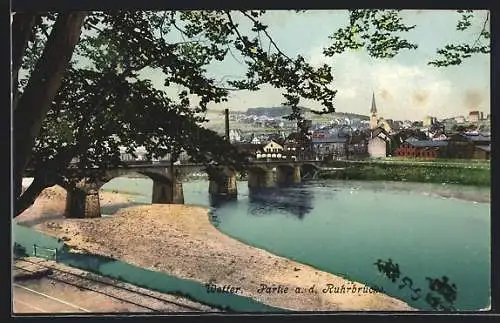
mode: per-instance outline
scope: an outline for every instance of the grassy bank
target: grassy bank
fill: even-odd
[[[480,161],[474,162],[462,162],[454,160],[440,161],[397,160],[383,159],[379,160],[353,161],[333,161],[327,166],[332,167],[344,167],[347,169],[342,172],[324,172],[319,174],[318,178],[352,179],[350,180],[378,180],[401,181],[456,184],[482,186],[491,186],[490,163]]]
[[[379,158],[368,160],[363,161],[366,162],[381,162],[398,163],[411,164],[411,165],[424,163],[428,165],[432,164],[439,165],[458,165],[467,167],[468,166],[490,168],[490,161],[482,159],[446,159],[442,158],[438,159],[413,158],[391,157],[386,157],[384,158]]]

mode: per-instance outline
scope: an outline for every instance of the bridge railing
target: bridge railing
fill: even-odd
[[[294,163],[300,164],[307,163],[321,163],[323,160],[313,159],[296,159],[271,159],[254,159],[249,162],[249,164],[277,164],[281,163],[285,164]],[[134,167],[155,166],[166,167],[170,166],[170,160],[127,160],[123,161],[126,166],[130,167]],[[173,165],[184,166],[199,166],[203,164],[199,163],[191,162],[187,159],[178,161]],[[69,169],[76,168],[78,162],[74,161],[69,165]],[[26,172],[30,174],[35,170],[31,168],[27,168]],[[97,167],[94,169],[98,169]]]

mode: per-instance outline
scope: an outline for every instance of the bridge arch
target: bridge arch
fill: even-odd
[[[112,180],[118,178],[130,178],[130,175],[138,174],[147,178],[155,182],[159,182],[165,184],[172,184],[172,176],[165,171],[152,169],[151,170],[141,169],[114,169],[112,170],[107,170],[105,176],[100,178],[100,187],[101,187]]]
[[[129,177],[133,174],[138,174],[144,176],[152,181],[152,185],[151,204],[183,204],[184,200],[182,182],[178,181],[169,171],[163,168],[158,169],[152,168],[150,169],[120,169],[108,170],[103,178],[101,178],[100,187],[119,177]]]
[[[310,178],[314,177],[314,176],[320,168],[317,164],[313,163],[303,163],[301,166],[301,174],[302,178]]]

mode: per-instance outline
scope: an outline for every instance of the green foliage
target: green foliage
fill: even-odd
[[[418,182],[425,182],[444,183],[468,185],[487,186],[491,184],[490,173],[489,169],[471,167],[444,165],[438,165],[430,163],[420,163],[416,164],[400,163],[373,163],[373,164],[353,166],[355,170],[351,175],[350,171],[347,172],[350,179],[383,180],[388,180]]]
[[[334,41],[332,45],[324,50],[325,55],[330,56],[341,53],[349,49],[355,49],[365,48],[371,56],[378,58],[391,58],[395,56],[403,49],[416,49],[418,46],[407,41],[399,36],[399,33],[407,32],[415,28],[415,25],[409,26],[404,24],[399,14],[400,10],[357,10],[349,10],[350,20],[350,25],[336,32],[329,38]]]
[[[322,113],[334,111],[332,104],[335,92],[328,87],[333,80],[330,67],[312,68],[301,55],[291,59],[281,51],[259,19],[265,11],[177,11],[155,12],[126,11],[91,12],[86,18],[81,37],[61,87],[45,120],[35,145],[31,165],[46,175],[64,177],[67,164],[74,157],[78,158],[80,169],[91,167],[104,168],[120,164],[120,145],[133,155],[136,147],[145,146],[149,158],[160,158],[170,153],[177,157],[181,151],[187,152],[195,162],[230,165],[236,168],[244,166],[246,158],[216,133],[203,127],[208,104],[226,101],[231,90],[255,90],[265,84],[284,89],[285,104],[292,108],[289,118],[300,120],[301,116],[298,106],[301,97],[319,101],[325,108]],[[20,81],[21,94],[40,55],[40,50],[46,43],[57,14],[49,13],[39,17],[23,61],[23,75]],[[223,61],[229,53],[234,56],[233,51],[243,58],[247,67],[246,79],[227,80],[222,84],[207,73],[206,67],[214,62]],[[177,96],[169,95],[155,87],[145,70],[162,71],[165,86],[177,86],[181,89]],[[243,34],[234,21],[235,14],[252,22],[253,26],[250,35]],[[268,39],[269,47],[264,50],[261,33]]]
[[[467,185],[482,186],[491,186],[491,171],[488,163],[477,162],[473,163],[441,162],[428,162],[409,160],[395,160],[379,161],[375,160],[373,161],[353,161],[345,162],[341,161],[333,162],[328,166],[335,167],[347,167],[342,176],[345,178],[353,180],[385,180],[434,183],[443,183]],[[323,179],[330,176],[327,174],[320,174]],[[331,174],[331,177],[338,178],[340,174]]]
[[[459,65],[466,59],[475,54],[486,54],[490,53],[490,42],[489,40],[491,36],[489,31],[489,27],[487,24],[489,20],[489,12],[487,12],[483,22],[482,28],[479,32],[473,44],[464,43],[460,44],[446,44],[443,48],[436,50],[440,57],[429,62],[429,65],[433,65],[438,67],[454,65]],[[473,10],[458,10],[458,13],[461,14],[461,18],[458,22],[456,28],[459,31],[464,31],[470,29],[472,26],[472,19],[474,18],[474,14]]]
[[[331,56],[342,53],[348,50],[357,50],[363,48],[367,50],[370,56],[377,58],[394,58],[401,50],[412,50],[417,49],[418,45],[410,42],[401,36],[414,29],[417,25],[405,25],[400,14],[401,10],[361,10],[349,10],[350,19],[349,25],[336,31],[330,38],[334,41],[330,46],[324,49],[324,55]],[[466,59],[475,54],[490,54],[490,35],[488,23],[489,19],[489,11],[483,19],[482,29],[477,32],[477,37],[472,44],[467,43],[457,44],[448,44],[437,50],[437,57],[427,64],[439,67],[454,65],[459,65]],[[457,23],[456,30],[462,32],[471,29],[473,25],[472,20],[478,14],[471,10],[457,10],[461,17]]]
[[[457,296],[457,288],[455,284],[450,282],[448,276],[443,276],[442,279],[426,277],[426,281],[429,283],[428,287],[429,291],[423,297],[423,292],[421,288],[414,287],[413,281],[410,277],[406,276],[400,279],[402,275],[399,264],[395,263],[390,258],[386,261],[379,259],[374,264],[381,273],[394,283],[401,281],[397,288],[401,289],[408,288],[413,292],[411,299],[416,301],[422,298],[433,310],[450,311],[454,311],[457,309],[453,306]]]

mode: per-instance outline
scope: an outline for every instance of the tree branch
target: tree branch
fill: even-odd
[[[472,47],[475,48],[477,45],[482,36],[486,29],[486,25],[489,19],[489,10],[486,15],[486,17],[483,23],[482,29],[481,30],[479,34]]]
[[[243,65],[243,63],[239,60],[238,60],[232,51],[229,45],[227,45],[228,50],[230,54],[236,62],[237,62],[241,65]]]
[[[245,48],[249,48],[247,46],[247,41],[243,38],[238,29],[231,16],[230,11],[224,11],[225,14],[228,18],[230,24],[232,28],[235,32],[236,33],[238,38],[242,43]],[[256,62],[258,61],[252,56],[251,57],[255,63]]]
[[[264,29],[263,31],[268,38],[270,42],[277,51],[283,56],[289,60],[291,61],[293,60],[289,57],[283,52],[280,49],[266,30]],[[258,21],[253,17],[244,11],[239,11],[242,13],[251,20],[254,24],[258,23]]]
[[[96,30],[100,32],[103,32],[103,30],[94,25],[89,23],[89,24],[86,25],[90,27],[91,27],[91,28]]]
[[[172,13],[171,23],[174,27],[176,29],[180,32],[182,38],[185,42],[185,38],[184,35],[188,36],[186,32],[176,25],[175,20],[173,18],[174,13],[173,15]]]

